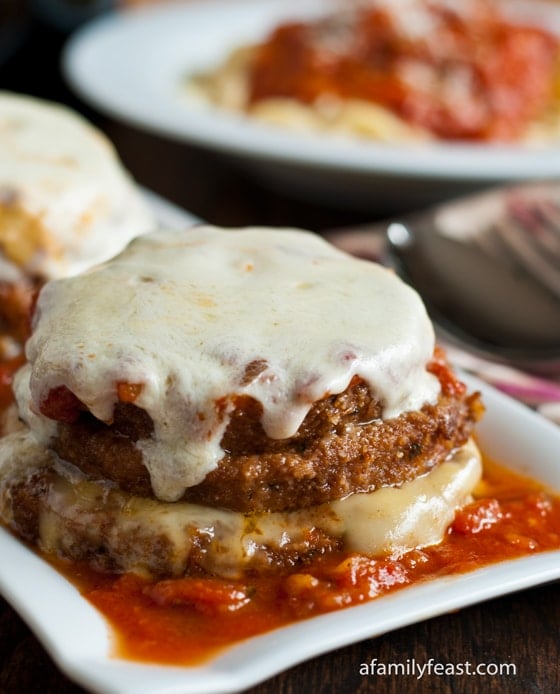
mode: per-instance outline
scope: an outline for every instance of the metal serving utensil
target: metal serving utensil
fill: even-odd
[[[358,255],[370,257],[381,252],[380,260],[394,267],[401,277],[420,292],[441,338],[486,359],[509,364],[526,371],[543,375],[560,375],[560,182],[540,182],[495,189],[463,198],[394,220],[354,231],[345,242],[343,234],[330,235],[330,240]]]

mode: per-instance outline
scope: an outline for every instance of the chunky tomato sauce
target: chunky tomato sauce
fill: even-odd
[[[440,576],[465,572],[502,560],[560,548],[560,498],[547,492],[538,483],[518,475],[490,461],[485,461],[485,472],[472,503],[458,513],[444,541],[439,546],[412,551],[397,559],[374,559],[357,554],[335,553],[305,564],[292,571],[261,575],[249,574],[239,580],[227,580],[201,575],[169,580],[153,580],[137,575],[107,575],[78,564],[46,558],[79,587],[85,597],[103,613],[113,627],[116,655],[133,660],[166,664],[199,664],[236,642],[309,617],[369,601],[393,591]],[[445,392],[452,393],[465,387],[450,370],[442,350],[437,348],[429,368],[439,379]],[[22,355],[11,359],[0,359],[0,412],[12,401],[11,384],[15,371],[23,361]],[[71,392],[54,393],[44,407],[56,406],[57,413],[73,416],[76,404]],[[140,386],[121,383],[118,390],[121,400],[134,401]]]
[[[508,21],[487,3],[474,2],[466,13],[449,4],[426,1],[393,11],[387,6],[363,8],[313,23],[291,23],[279,26],[264,44],[258,47],[250,70],[250,103],[270,98],[291,98],[310,105],[328,97],[365,100],[385,107],[409,123],[422,128],[443,139],[488,140],[512,140],[520,137],[528,124],[542,114],[553,100],[560,99],[559,40],[545,30]]]
[[[251,575],[235,581],[199,576],[170,580],[154,581],[135,575],[113,576],[101,575],[86,568],[57,563],[57,567],[79,586],[85,597],[107,617],[114,629],[116,655],[133,660],[171,664],[198,664],[213,656],[222,649],[241,640],[305,618],[365,602],[407,586],[441,576],[467,572],[502,560],[560,548],[560,499],[546,491],[537,483],[514,473],[490,461],[486,461],[484,477],[471,504],[458,513],[444,541],[438,546],[409,552],[397,560],[386,559],[376,560],[356,554],[338,554],[309,563],[292,572],[261,576]]]

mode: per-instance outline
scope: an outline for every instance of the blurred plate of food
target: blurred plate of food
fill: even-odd
[[[560,135],[560,8],[554,3],[507,0],[491,6],[477,1],[428,3],[417,0],[347,4],[332,0],[305,0],[291,4],[280,0],[196,1],[185,3],[167,3],[108,14],[86,25],[71,38],[62,57],[65,75],[78,94],[97,108],[138,127],[234,156],[269,180],[291,187],[302,195],[329,196],[329,201],[389,208],[417,205],[477,186],[521,179],[558,177],[560,170],[558,142]]]

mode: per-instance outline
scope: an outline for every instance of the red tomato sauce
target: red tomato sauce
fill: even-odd
[[[311,23],[295,22],[279,26],[262,45],[258,46],[250,68],[250,104],[269,98],[291,98],[309,105],[326,98],[365,100],[383,106],[414,126],[419,126],[441,139],[482,140],[514,140],[520,137],[528,123],[542,114],[553,100],[560,98],[559,79],[559,40],[545,29],[509,22],[487,3],[474,3],[473,8],[465,13],[452,9],[450,4],[420,3],[425,30],[417,32],[415,11],[406,10],[398,16],[382,7],[365,8]]]
[[[0,280],[0,415],[14,400],[12,389],[13,375],[24,364],[23,345],[30,332],[30,322],[29,317],[31,309],[36,297],[36,293],[33,287],[25,282],[13,284]],[[7,344],[11,344],[9,348],[5,348]]]
[[[0,413],[5,409],[13,402],[14,398],[12,387],[13,378],[15,373],[23,364],[25,360],[23,354],[21,354],[9,359],[0,360]]]
[[[57,562],[56,566],[78,586],[86,598],[103,613],[112,626],[115,639],[115,655],[137,661],[170,664],[200,664],[233,643],[309,617],[369,601],[377,597],[436,577],[467,572],[503,560],[560,548],[560,498],[548,492],[539,484],[486,460],[485,472],[473,502],[458,513],[443,542],[436,546],[409,552],[398,559],[373,559],[357,554],[339,553],[307,564],[292,572],[267,575],[248,575],[238,582],[203,576],[157,581],[133,575],[114,576],[102,575],[84,567]]]
[[[80,589],[84,596],[107,618],[113,629],[115,655],[136,661],[169,664],[200,664],[236,642],[309,617],[369,601],[393,591],[440,576],[467,572],[502,560],[560,548],[560,498],[548,492],[537,483],[486,460],[483,479],[476,492],[474,501],[458,513],[443,542],[437,546],[409,552],[397,559],[373,559],[363,555],[338,552],[305,564],[291,572],[281,572],[258,575],[252,573],[239,580],[227,580],[201,575],[169,580],[153,580],[134,574],[118,575],[102,574],[79,564],[47,558]],[[437,349],[428,369],[440,379],[444,391],[452,393],[465,387],[450,370],[442,350]],[[24,360],[22,356],[0,362],[0,412],[12,401],[11,384],[15,372]],[[124,401],[134,400],[139,389],[135,384],[121,384],[119,394]],[[61,402],[68,405],[64,412],[74,413],[74,402],[65,392],[52,398],[61,412]]]

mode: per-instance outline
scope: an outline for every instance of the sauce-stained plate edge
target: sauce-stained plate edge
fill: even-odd
[[[218,694],[242,690],[303,661],[334,649],[482,601],[560,578],[560,550],[496,564],[473,572],[424,583],[356,607],[310,619],[243,642],[200,667],[170,667],[139,664],[111,657],[111,634],[103,619],[70,583],[7,532],[0,528],[0,591],[30,626],[62,671],[91,691],[107,694]],[[470,387],[481,390],[488,411],[479,428],[478,438],[485,453],[560,490],[560,472],[557,455],[560,445],[560,429],[523,406],[476,379],[464,376]]]
[[[328,139],[319,135],[300,135],[265,126],[249,119],[198,104],[187,96],[181,85],[186,74],[218,64],[232,47],[259,39],[267,29],[288,16],[311,16],[323,12],[332,0],[302,0],[294,6],[279,0],[243,0],[234,4],[223,0],[198,1],[186,4],[174,3],[106,15],[88,24],[72,37],[64,50],[63,67],[67,79],[78,94],[101,110],[144,129],[247,158],[259,163],[294,164],[319,171],[333,171],[370,175],[380,174],[445,181],[490,182],[556,176],[560,174],[560,154],[558,145],[536,148],[517,146],[458,145],[442,143],[417,147],[388,145],[345,138]],[[531,6],[547,17],[547,24],[560,30],[560,8],[536,0]]]

